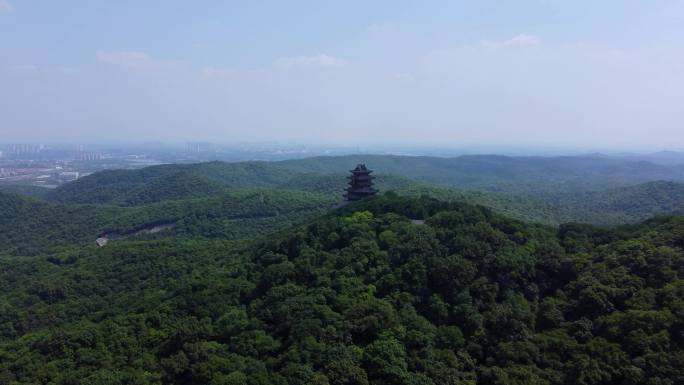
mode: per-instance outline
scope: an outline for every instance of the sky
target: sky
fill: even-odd
[[[324,1],[184,1],[0,0],[0,142],[82,142],[124,140],[181,142],[206,141],[218,143],[267,142],[360,145],[368,143],[458,146],[478,145],[678,149],[684,149],[684,0],[620,0]]]

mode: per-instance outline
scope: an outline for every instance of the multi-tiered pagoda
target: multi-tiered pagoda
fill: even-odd
[[[353,174],[348,177],[349,181],[349,185],[344,196],[348,201],[356,201],[376,194],[377,190],[373,188],[373,181],[375,177],[370,175],[372,171],[368,169],[364,164],[358,164],[354,170],[349,171]]]

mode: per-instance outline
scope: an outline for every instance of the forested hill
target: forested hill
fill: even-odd
[[[27,185],[0,184],[0,193],[13,194],[19,194],[19,195],[37,198],[45,198],[51,190],[49,188]]]
[[[121,193],[130,194],[147,181],[154,178],[167,179],[179,174],[192,176],[209,191],[217,184],[232,187],[271,187],[294,186],[311,191],[321,186],[316,183],[331,183],[325,176],[343,178],[336,186],[344,187],[344,177],[356,163],[366,163],[376,171],[376,175],[395,175],[419,182],[465,190],[494,191],[537,195],[553,192],[596,190],[659,180],[684,181],[684,166],[670,166],[600,157],[547,157],[464,156],[455,158],[445,158],[375,155],[353,155],[355,156],[321,157],[273,162],[247,162],[229,163],[217,162],[183,165],[165,165],[136,170],[120,170],[100,172],[59,188],[49,195],[51,200],[66,203],[102,203],[116,201]],[[310,185],[304,185],[301,181],[307,181]],[[311,179],[312,175],[317,177],[315,181]]]
[[[684,185],[673,182],[658,182],[658,176],[677,181],[682,178],[679,166],[667,166],[597,157],[522,158],[494,156],[471,156],[448,159],[444,158],[410,157],[363,155],[365,156],[325,157],[273,162],[209,163],[155,166],[137,170],[114,170],[100,172],[62,186],[48,194],[46,199],[51,202],[67,204],[103,204],[129,207],[219,196],[227,192],[254,188],[295,190],[327,195],[329,200],[338,201],[346,183],[347,169],[361,160],[376,170],[378,188],[382,191],[394,190],[404,195],[428,194],[443,200],[455,200],[484,205],[512,217],[527,221],[556,225],[567,222],[581,222],[607,226],[641,221],[656,215],[681,213],[684,206]]]
[[[123,241],[108,247],[65,250],[49,257],[0,259],[0,382],[11,384],[345,384],[476,384],[495,385],[538,384],[559,385],[684,384],[684,217],[665,218],[619,229],[598,229],[585,225],[567,225],[557,229],[507,219],[482,207],[427,198],[413,199],[387,194],[332,212],[307,224],[249,244],[239,245],[221,241]]]
[[[97,237],[111,232],[116,237],[127,236],[158,225],[167,225],[167,230],[155,236],[159,237],[170,236],[183,239],[245,239],[279,230],[327,212],[338,200],[326,195],[281,189],[255,189],[223,191],[210,197],[191,199],[168,200],[131,207],[88,204],[84,205],[70,204],[54,204],[12,194],[0,194],[0,254],[31,255],[48,252],[56,247],[93,244]],[[153,195],[143,195],[147,199]]]
[[[557,213],[560,223],[571,221],[589,223],[600,225],[612,225],[622,223],[631,223],[645,220],[651,217],[661,215],[684,214],[684,184],[664,181],[657,181],[605,190],[552,194],[546,195],[544,201],[549,202],[553,207],[552,211]]]
[[[375,155],[351,155],[338,157],[322,157],[282,161],[281,165],[298,172],[341,172],[356,162],[368,163],[379,173],[390,173],[405,176],[418,181],[470,190],[529,192],[538,192],[574,189],[598,188],[639,183],[658,180],[684,181],[684,165],[660,165],[644,161],[634,161],[596,156],[524,157],[518,157],[495,155],[469,155],[451,158]]]
[[[53,246],[76,244],[81,244],[88,240],[94,241],[104,226],[115,214],[115,208],[95,207],[86,205],[78,206],[55,205],[29,198],[13,194],[0,193],[0,255],[15,254],[33,254],[37,252],[50,250]]]
[[[263,162],[231,163],[212,162],[185,165],[178,164],[155,166],[134,170],[105,170],[80,179],[57,188],[48,195],[48,200],[64,203],[94,203],[131,204],[144,203],[135,201],[135,196],[144,196],[143,192],[151,192],[156,188],[165,190],[165,198],[182,198],[203,196],[219,187],[241,188],[246,187],[273,187],[287,182],[293,177],[288,171],[279,167],[275,164]],[[186,188],[193,186],[199,187],[190,191]],[[156,186],[149,184],[155,180]]]

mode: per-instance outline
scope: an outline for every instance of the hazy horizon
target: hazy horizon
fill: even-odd
[[[116,2],[0,0],[0,142],[163,142],[266,143],[359,146],[363,145],[562,149],[577,151],[651,151],[684,149],[681,103],[684,98],[684,4],[682,0],[575,2],[555,0],[494,1],[372,2],[325,3],[309,1],[248,3],[210,1],[202,4],[172,1]]]
[[[684,158],[684,148],[668,147],[629,147],[621,148],[526,145],[513,146],[484,144],[461,145],[437,144],[368,143],[358,146],[326,142],[314,143],[275,141],[213,142],[197,141],[128,141],[124,140],[67,142],[63,141],[0,141],[0,152],[8,146],[19,145],[46,146],[43,149],[62,150],[70,150],[77,146],[86,151],[123,151],[166,152],[181,153],[186,151],[188,145],[197,145],[204,146],[203,153],[229,154],[236,151],[248,153],[252,152],[279,153],[284,156],[289,152],[295,157],[329,155],[333,156],[352,155],[392,155],[415,156],[454,157],[465,155],[498,155],[518,157],[533,156],[547,157],[564,156],[591,156],[595,155],[614,156],[630,156],[673,155]]]

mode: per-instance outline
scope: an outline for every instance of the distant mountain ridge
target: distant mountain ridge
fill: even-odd
[[[61,244],[86,243],[105,232],[130,233],[158,224],[174,224],[173,228],[155,237],[169,236],[238,239],[273,231],[326,212],[342,200],[348,166],[364,159],[349,157],[316,158],[276,162],[208,163],[155,166],[137,170],[111,170],[99,172],[47,192],[44,202],[9,194],[0,194],[0,207],[5,216],[0,222],[0,250],[21,250],[29,254]],[[626,177],[615,183],[616,178],[632,169],[642,170],[630,176],[634,180],[646,179],[647,170],[660,170],[656,175],[667,174],[676,177],[678,169],[639,163],[618,164],[612,162],[595,164],[596,159],[551,159],[556,165],[544,165],[540,157],[521,159],[496,156],[464,157],[451,159],[372,156],[368,164],[376,169],[377,185],[382,192],[393,191],[400,195],[416,197],[426,195],[445,201],[455,201],[486,206],[501,214],[524,221],[555,225],[570,222],[588,223],[604,226],[638,222],[654,216],[684,213],[684,184],[668,181],[651,181],[630,185]],[[449,187],[456,179],[473,189]],[[609,175],[613,182],[602,181],[595,175]],[[490,185],[495,192],[472,187]],[[533,162],[535,166],[526,169],[520,163]],[[474,173],[473,169],[483,169],[483,174]],[[553,170],[550,175],[539,170]],[[461,170],[469,170],[467,178]]]
[[[469,190],[473,189],[489,191],[512,191],[536,194],[540,192],[553,191],[611,188],[620,185],[627,185],[659,180],[684,181],[684,165],[660,165],[644,161],[629,161],[611,158],[570,156],[556,157],[514,157],[498,155],[468,155],[452,158],[414,157],[375,155],[365,156],[351,155],[342,157],[322,157],[284,161],[279,164],[300,172],[304,171],[326,173],[332,170],[343,170],[346,165],[364,161],[379,174],[384,172],[405,176],[418,181]]]
[[[210,197],[232,189],[253,188],[274,188],[327,194],[333,199],[341,199],[349,166],[364,162],[374,169],[380,191],[394,190],[408,195],[427,194],[446,200],[460,200],[488,206],[515,218],[552,224],[575,221],[606,225],[636,222],[653,215],[679,212],[684,199],[681,185],[675,182],[663,182],[659,177],[675,181],[684,180],[680,167],[656,165],[646,162],[627,162],[597,157],[552,157],[465,156],[456,158],[441,158],[371,155],[352,155],[337,157],[322,157],[272,162],[207,163],[155,166],[137,170],[116,170],[100,172],[65,185],[50,192],[46,197],[51,202],[106,204],[129,206],[173,200]]]
[[[237,189],[209,197],[162,201],[127,207],[104,204],[66,204],[46,202],[13,194],[0,193],[0,247],[0,254],[31,255],[45,252],[59,246],[93,244],[96,238],[105,233],[129,234],[156,224],[173,224],[173,228],[154,236],[161,237],[242,239],[272,232],[324,213],[336,202],[327,195],[282,189],[263,189]]]
[[[154,166],[138,170],[116,170],[100,172],[63,186],[47,195],[50,200],[67,203],[103,203],[111,199],[106,197],[106,186],[110,186],[114,195],[134,189],[154,178],[165,177],[182,172],[205,178],[204,183],[213,183],[230,187],[279,187],[298,184],[298,179],[316,174],[323,175],[345,175],[356,163],[366,163],[374,170],[376,176],[392,174],[401,176],[419,182],[467,190],[499,191],[538,195],[550,192],[599,190],[659,180],[684,181],[684,166],[665,166],[642,161],[636,162],[595,157],[511,157],[496,155],[471,155],[454,158],[417,157],[383,155],[351,155],[332,157],[320,157],[271,162],[240,162],[234,163],[214,162],[194,164]]]
[[[630,223],[642,221],[653,216],[662,215],[679,215],[684,214],[684,184],[667,181],[657,181],[600,191],[591,191],[580,193],[573,193],[559,194],[549,197],[550,202],[560,214],[560,222],[572,221],[590,223],[598,225],[611,225],[617,223]]]

